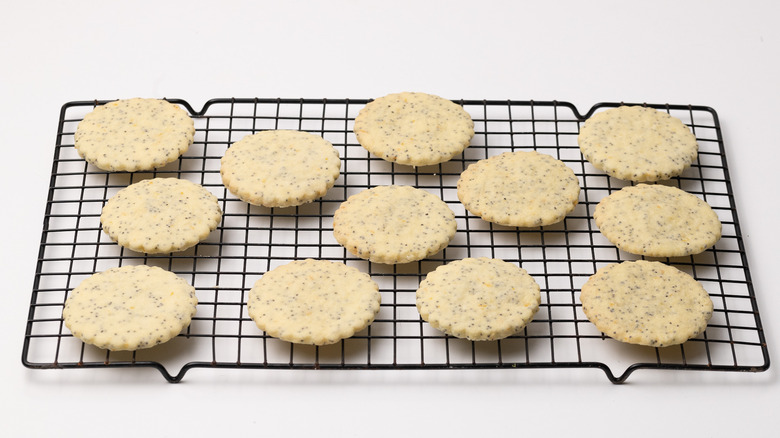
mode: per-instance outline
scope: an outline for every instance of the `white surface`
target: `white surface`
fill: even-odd
[[[767,372],[757,374],[636,371],[623,386],[610,385],[601,371],[543,370],[369,372],[191,370],[181,385],[169,385],[153,370],[27,370],[20,359],[60,106],[67,101],[141,96],[184,98],[197,108],[213,97],[374,97],[398,90],[421,90],[452,98],[564,100],[584,111],[599,100],[709,105],[719,113],[744,238],[770,354],[777,352],[780,277],[776,265],[778,200],[776,181],[779,166],[777,136],[780,65],[780,6],[775,2],[661,2],[579,1],[523,3],[513,1],[271,2],[128,1],[127,2],[16,2],[4,5],[0,21],[0,143],[7,153],[2,165],[3,226],[7,233],[3,250],[4,298],[0,320],[3,389],[0,421],[7,436],[89,436],[122,435],[181,436],[258,434],[390,436],[424,431],[435,436],[523,432],[592,435],[598,430],[642,436],[679,435],[688,430],[699,436],[771,436],[778,423],[775,412],[780,396],[775,363]]]

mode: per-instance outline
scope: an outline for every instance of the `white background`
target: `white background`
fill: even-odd
[[[5,436],[203,436],[208,434],[281,436],[387,436],[404,434],[438,436],[551,434],[661,436],[774,436],[780,423],[776,413],[780,395],[775,364],[762,374],[636,371],[625,385],[611,385],[599,370],[371,371],[255,371],[198,369],[189,371],[181,385],[166,384],[155,370],[27,370],[20,360],[60,107],[68,101],[142,96],[183,98],[198,109],[211,97],[252,97],[369,98],[404,90],[424,91],[455,99],[559,100],[573,102],[582,113],[600,100],[705,105],[715,108],[720,118],[738,211],[770,353],[779,351],[778,205],[780,68],[780,7],[776,1],[562,1],[558,2],[393,0],[380,2],[216,1],[0,1],[0,15],[0,143],[6,155],[2,162],[2,302],[0,306],[0,426]]]

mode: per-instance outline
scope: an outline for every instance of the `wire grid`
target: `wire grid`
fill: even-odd
[[[582,285],[602,265],[640,258],[618,250],[601,235],[590,218],[600,199],[628,184],[601,173],[581,157],[576,140],[581,123],[595,112],[621,104],[599,103],[583,116],[570,103],[551,101],[458,101],[474,119],[476,132],[470,146],[454,160],[438,165],[414,168],[377,159],[359,145],[352,131],[355,116],[369,100],[345,99],[232,99],[213,99],[197,112],[184,100],[168,99],[190,111],[197,125],[194,143],[181,159],[153,172],[107,173],[85,163],[73,148],[73,135],[80,119],[102,101],[69,102],[62,108],[23,353],[23,363],[30,368],[156,367],[169,382],[179,382],[188,370],[197,367],[291,369],[600,368],[613,383],[622,383],[636,369],[763,371],[770,365],[736,212],[717,114],[711,108],[686,105],[648,105],[668,112],[691,127],[700,144],[698,162],[669,183],[705,199],[723,222],[723,236],[714,248],[695,256],[661,260],[693,275],[711,295],[716,309],[705,333],[679,346],[656,348],[627,345],[605,337],[585,317],[577,296]],[[92,273],[127,264],[151,264],[177,273],[195,287],[199,300],[197,314],[185,332],[162,346],[135,352],[108,352],[82,343],[65,328],[61,316],[69,291]],[[346,263],[370,274],[380,287],[383,302],[373,324],[353,337],[325,347],[295,345],[266,336],[246,314],[247,292],[262,274],[291,260],[315,258]],[[415,291],[425,275],[443,263],[467,257],[497,257],[525,268],[541,286],[542,304],[533,321],[520,333],[499,341],[473,342],[446,336],[421,320],[415,306]],[[354,258],[332,236],[332,214],[347,197],[370,187],[387,184],[412,185],[441,197],[456,213],[458,231],[448,247],[426,260],[402,265],[381,265]],[[320,135],[335,145],[342,158],[342,174],[324,198],[299,207],[269,209],[241,202],[223,187],[219,173],[220,159],[229,145],[247,135],[267,129],[297,129]],[[457,200],[456,183],[461,172],[473,162],[511,150],[534,150],[557,157],[574,170],[582,188],[578,206],[561,223],[541,228],[523,229],[493,225],[468,213]],[[207,239],[188,251],[160,256],[137,253],[117,246],[102,232],[99,217],[103,204],[121,188],[149,177],[179,177],[199,183],[217,196],[224,213],[222,223]]]

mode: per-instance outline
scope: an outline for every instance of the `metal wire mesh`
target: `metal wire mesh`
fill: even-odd
[[[458,101],[474,119],[476,135],[463,154],[444,164],[416,168],[387,162],[372,156],[358,144],[352,131],[354,118],[368,100],[339,99],[213,99],[197,112],[186,101],[169,99],[190,111],[196,123],[195,143],[181,159],[153,172],[107,173],[85,163],[73,149],[73,135],[79,121],[101,101],[68,102],[62,108],[54,152],[53,166],[22,357],[25,366],[36,368],[156,367],[169,382],[178,382],[194,367],[295,369],[600,368],[614,384],[622,382],[636,369],[759,371],[769,368],[769,360],[734,202],[718,117],[712,108],[687,105],[648,105],[668,112],[691,127],[700,145],[698,161],[671,183],[708,201],[723,222],[723,236],[716,246],[700,255],[660,260],[686,271],[700,281],[714,300],[715,312],[704,334],[682,345],[659,349],[622,344],[605,337],[585,318],[578,300],[579,289],[589,276],[606,264],[638,258],[614,248],[596,229],[591,216],[599,200],[628,183],[604,175],[581,157],[576,140],[581,123],[594,112],[620,103],[599,103],[583,116],[570,103],[550,101]],[[196,288],[200,303],[190,328],[164,345],[135,352],[109,352],[82,344],[64,327],[61,315],[69,291],[92,273],[127,264],[151,264],[176,272]],[[373,325],[353,337],[327,347],[293,345],[264,335],[246,314],[247,291],[264,272],[302,257],[340,261],[370,274],[380,287],[382,306]],[[471,342],[446,336],[422,321],[415,307],[415,290],[426,274],[447,261],[482,256],[502,259],[523,266],[541,285],[542,304],[534,320],[520,333],[497,342]],[[395,266],[375,264],[350,256],[332,236],[332,213],[349,195],[383,183],[413,185],[441,197],[455,212],[459,230],[448,248],[423,261]],[[230,144],[251,133],[268,129],[298,129],[321,135],[337,148],[342,158],[341,176],[324,198],[300,207],[270,209],[245,204],[226,191],[219,176],[219,161]],[[510,150],[535,150],[557,157],[574,170],[582,188],[579,205],[561,223],[542,228],[522,229],[492,225],[466,212],[457,199],[455,185],[460,173],[472,162]],[[101,230],[99,218],[104,202],[126,185],[154,176],[175,176],[201,184],[217,196],[224,212],[223,221],[207,240],[186,251],[162,256],[141,254],[116,246]]]

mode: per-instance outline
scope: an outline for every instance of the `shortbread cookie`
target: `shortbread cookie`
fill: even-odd
[[[622,106],[598,113],[586,120],[580,130],[578,141],[582,154],[593,166],[618,179],[640,182],[665,180],[681,174],[696,159],[698,152],[698,144],[692,131],[678,119],[665,112],[646,107],[634,106]]]
[[[408,92],[402,92],[385,96],[372,101],[361,110],[355,120],[354,129],[358,142],[367,150],[385,160],[411,166],[423,166],[436,164],[448,161],[461,152],[468,146],[474,134],[474,124],[469,114],[459,105],[451,101],[431,94]]]
[[[624,251],[634,254],[655,257],[676,257],[701,253],[716,243],[721,238],[721,223],[717,215],[709,205],[698,197],[675,187],[656,185],[641,184],[636,186],[628,186],[602,199],[594,210],[594,220],[601,233],[611,242]]]
[[[132,99],[113,101],[97,107],[79,123],[74,136],[76,150],[87,162],[107,171],[126,171],[130,172],[156,169],[176,160],[186,151],[192,143],[195,131],[194,122],[183,109],[164,100],[154,99],[134,98]]]
[[[331,143],[320,136],[301,131],[287,130],[272,130],[257,133],[243,138],[229,147],[222,159],[220,172],[225,187],[240,199],[251,204],[269,207],[285,207],[302,205],[321,197],[333,186],[340,173],[340,161],[338,152]]]
[[[273,337],[294,343],[320,345],[327,345],[352,336],[372,323],[379,310],[381,298],[377,285],[370,276],[344,264],[330,261],[308,259],[285,264],[265,273],[250,290],[247,303],[248,314],[261,330]]]
[[[335,212],[333,222],[333,230],[336,240],[350,252],[358,257],[378,263],[395,264],[417,261],[436,253],[448,245],[455,234],[457,226],[454,213],[440,198],[423,190],[408,186],[377,186],[349,197]]]
[[[457,183],[457,196],[468,211],[490,222],[506,226],[523,227],[535,227],[549,225],[562,221],[566,215],[574,209],[578,201],[580,188],[578,179],[573,171],[564,163],[551,156],[534,151],[508,152],[482,160],[470,165],[461,175]]]
[[[598,270],[582,287],[580,298],[585,315],[605,335],[622,342],[657,347],[680,344],[704,331],[713,311],[713,302],[700,283],[688,274],[660,262],[639,260],[610,264]]]
[[[498,259],[480,258],[467,258],[443,265],[427,275],[420,285],[416,295],[416,306],[422,318],[432,326],[450,335],[475,341],[495,340],[504,338],[520,331],[530,322],[537,311],[541,302],[540,288],[534,279],[523,269],[513,264]]]
[[[195,314],[198,302],[194,288],[175,274],[157,267],[141,265],[112,268],[88,277],[72,290],[65,303],[63,313],[64,323],[74,336],[88,344],[113,351],[149,348],[167,341],[179,334],[188,325]]]
[[[106,202],[100,218],[104,231],[118,244],[132,250],[151,254],[181,251],[193,246],[208,236],[217,226],[221,219],[222,214],[217,198],[202,186],[185,180],[173,178],[154,178],[135,183],[121,190]]]

